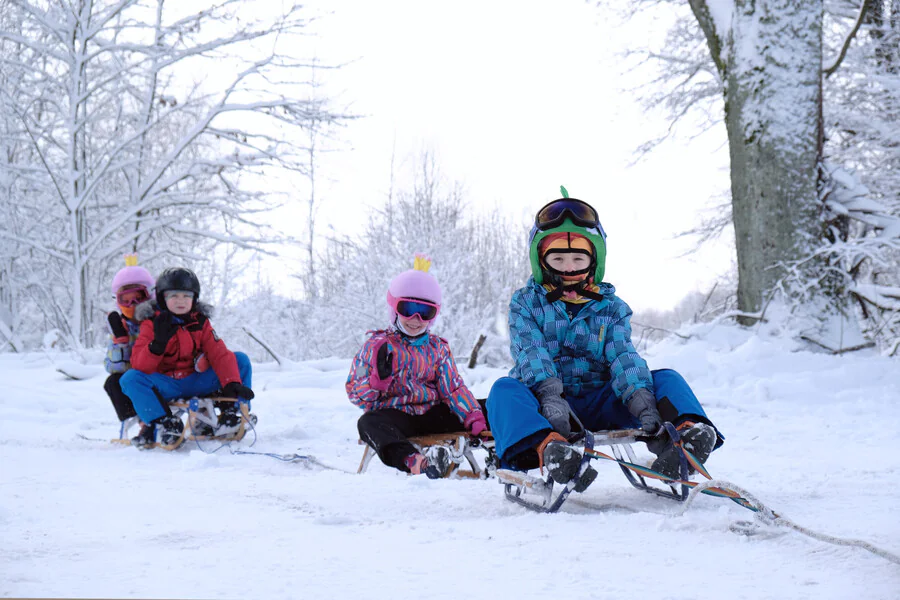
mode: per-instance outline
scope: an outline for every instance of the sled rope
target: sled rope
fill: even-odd
[[[352,474],[352,472],[329,465],[320,461],[316,458],[310,455],[303,455],[294,453],[290,454],[281,454],[240,449],[235,449],[232,445],[231,441],[224,442],[212,450],[207,450],[200,444],[200,440],[194,439],[195,443],[200,450],[207,454],[214,454],[225,447],[232,455],[247,455],[266,456],[284,462],[303,462],[321,467],[322,468]],[[253,440],[246,448],[253,447],[258,439],[254,424],[242,414],[241,417],[246,427],[248,427],[253,434]]]
[[[730,499],[736,503],[754,512],[759,520],[768,525],[786,527],[813,539],[834,545],[861,548],[896,564],[900,564],[900,556],[878,547],[871,543],[863,540],[841,538],[821,533],[800,525],[771,509],[746,490],[728,481],[713,479],[708,472],[691,453],[678,443],[680,449],[690,465],[707,478],[707,481],[699,483],[680,480],[672,481],[673,484],[685,485],[692,488],[679,511],[674,512],[671,516],[682,516],[701,493]],[[670,482],[668,478],[648,468],[615,458],[597,450],[585,450],[590,456],[613,461],[643,476]]]
[[[753,505],[757,518],[767,524],[785,527],[822,542],[840,546],[856,547],[864,549],[885,559],[896,564],[900,564],[900,556],[892,553],[863,540],[841,538],[821,533],[800,525],[782,515],[776,513],[747,491],[736,485],[726,481],[709,479],[711,480],[699,484],[695,484],[683,506],[674,516],[681,516],[701,491],[714,487],[726,489],[740,495],[744,500]]]
[[[308,464],[315,465],[328,470],[331,470],[353,475],[357,475],[355,472],[330,465],[322,462],[312,455],[303,455],[294,453],[290,454],[282,454],[254,451],[229,449],[233,455],[254,455],[271,457],[283,462],[303,462]]]

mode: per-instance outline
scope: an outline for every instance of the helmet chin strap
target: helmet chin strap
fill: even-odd
[[[588,298],[599,301],[603,300],[603,296],[585,287],[589,284],[587,278],[568,284],[559,285],[554,289],[547,293],[547,299],[551,303],[561,299],[566,292],[574,292],[579,295]]]

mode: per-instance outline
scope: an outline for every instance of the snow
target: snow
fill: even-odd
[[[709,12],[714,24],[717,36],[721,42],[724,53],[727,53],[727,41],[731,31],[734,8],[734,0],[707,0],[707,5]],[[723,60],[726,55],[723,54]]]
[[[365,475],[354,474],[361,456],[355,425],[360,412],[347,401],[343,388],[350,361],[338,358],[293,364],[283,371],[273,364],[256,365],[253,411],[259,418],[256,443],[233,445],[250,451],[310,455],[339,470],[258,455],[235,455],[224,448],[210,455],[191,445],[175,452],[149,451],[78,438],[78,434],[103,440],[117,435],[119,425],[102,388],[103,376],[72,382],[55,371],[52,354],[0,354],[5,393],[0,396],[0,487],[0,591],[4,596],[190,598],[301,597],[416,598],[630,598],[650,593],[655,598],[847,599],[864,591],[869,600],[900,598],[900,565],[865,550],[825,543],[780,527],[764,526],[752,537],[731,532],[731,525],[752,518],[752,512],[721,498],[701,496],[679,517],[680,504],[632,489],[613,463],[596,461],[600,476],[584,495],[574,495],[556,515],[535,514],[506,501],[497,481],[440,480],[406,476],[373,461]],[[687,378],[728,440],[706,463],[713,476],[739,484],[773,510],[819,533],[865,541],[900,556],[900,522],[895,512],[899,464],[897,439],[900,374],[896,361],[867,352],[833,356],[795,350],[794,344],[763,333],[721,326],[694,328],[690,340],[665,341],[645,353],[651,368],[676,368]],[[480,398],[503,370],[478,368],[463,375]],[[651,459],[642,445],[636,449],[641,460]]]

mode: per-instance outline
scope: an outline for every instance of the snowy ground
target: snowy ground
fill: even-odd
[[[0,397],[0,593],[4,596],[186,598],[547,598],[664,598],[895,599],[900,597],[900,565],[860,549],[830,545],[782,528],[769,528],[752,537],[732,533],[728,526],[753,514],[729,501],[704,495],[681,517],[676,503],[632,489],[613,463],[599,462],[600,477],[583,496],[587,502],[613,507],[600,512],[569,501],[558,515],[538,515],[505,501],[497,481],[437,481],[403,475],[374,461],[365,475],[354,475],[361,453],[354,424],[360,412],[345,399],[343,386],[350,361],[334,359],[299,364],[283,371],[270,364],[257,366],[253,412],[260,416],[255,451],[309,454],[345,472],[222,451],[209,455],[191,445],[177,452],[149,451],[80,439],[77,434],[104,439],[118,434],[114,413],[102,389],[102,369],[86,381],[66,381],[52,367],[61,357],[0,354],[4,392]],[[707,462],[712,475],[741,485],[773,509],[820,533],[866,540],[896,555],[900,554],[900,520],[896,515],[900,462],[898,438],[900,371],[897,361],[860,353],[840,358],[787,350],[788,344],[721,327],[695,341],[661,344],[646,355],[652,368],[671,367],[683,372],[728,440]],[[464,374],[477,396],[483,397],[501,371],[480,369]]]

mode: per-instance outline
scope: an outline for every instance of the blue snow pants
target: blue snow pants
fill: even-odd
[[[176,379],[160,373],[147,374],[135,369],[130,369],[123,374],[120,381],[123,392],[131,399],[138,417],[146,424],[168,413],[161,401],[207,395],[218,391],[221,387],[218,377],[211,367],[202,373],[194,373],[182,379]],[[246,386],[252,388],[252,367],[248,356],[241,352],[235,352],[241,382]]]
[[[516,455],[530,450],[540,442],[552,429],[549,423],[540,413],[539,401],[526,385],[511,377],[504,377],[495,382],[490,391],[487,401],[488,421],[495,440],[496,453],[501,459],[501,466],[512,467]],[[628,410],[624,402],[619,400],[613,390],[610,382],[601,388],[580,397],[565,397],[571,408],[584,427],[591,431],[615,429],[640,428],[640,423]],[[651,371],[654,383],[654,392],[661,418],[676,425],[686,420],[706,423],[714,427],[688,384],[678,372],[669,369]],[[716,428],[718,436],[717,447],[721,445],[724,439]]]

